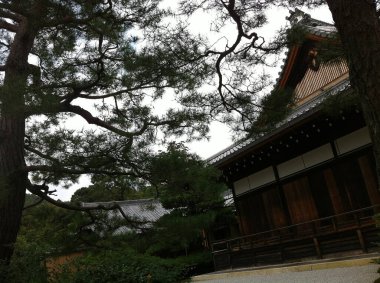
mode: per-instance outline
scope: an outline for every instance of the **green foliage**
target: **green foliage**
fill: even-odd
[[[193,250],[197,250],[201,249],[202,239],[202,230],[208,230],[216,218],[217,212],[215,211],[210,211],[200,214],[184,216],[181,211],[176,210],[162,217],[154,226],[154,231],[149,238],[150,239],[150,243],[146,253],[156,255],[174,257],[180,255],[188,255]]]
[[[79,236],[79,227],[87,221],[82,213],[65,210],[44,202],[36,206],[24,210],[22,222],[15,247],[15,251],[9,266],[0,266],[0,282],[15,282],[13,283],[33,282],[40,283],[47,282],[47,271],[43,262],[49,257],[62,254],[68,254],[81,248],[84,245]],[[31,195],[26,195],[26,205],[32,205],[39,199]]]
[[[43,242],[35,242],[29,241],[25,236],[19,236],[15,247],[15,251],[11,261],[9,265],[4,265],[0,263],[0,282],[25,283],[25,282],[42,283],[48,282],[47,277],[47,271],[44,265],[44,261],[48,252],[49,252],[49,247]]]
[[[78,259],[74,264],[76,272],[70,271],[70,267],[66,267],[66,271],[57,276],[57,282],[68,283],[74,283],[89,282],[93,283],[112,282],[124,282],[139,283],[152,282],[162,283],[179,282],[187,278],[195,263],[204,262],[209,262],[210,258],[208,254],[197,254],[191,257],[171,259],[165,259],[157,257],[139,254],[131,250],[125,249],[121,251],[104,251],[96,253],[91,253]]]
[[[83,187],[76,191],[71,198],[71,202],[93,202],[120,201],[130,199],[134,199],[151,198],[155,196],[155,193],[151,187],[147,187],[147,182],[141,182],[137,179],[123,176],[107,176],[97,175],[92,177],[92,183],[94,184],[87,187]]]
[[[85,251],[85,255],[62,267],[60,272],[54,274],[56,282],[178,282],[203,269],[209,270],[211,266],[211,253],[202,251],[202,230],[211,227],[217,217],[224,211],[222,193],[227,188],[219,181],[220,173],[216,170],[209,167],[198,157],[188,153],[182,145],[171,144],[166,152],[161,152],[148,162],[150,163],[152,183],[156,185],[162,201],[172,211],[157,221],[151,229],[114,236],[113,232],[117,227],[128,225],[123,219],[110,220],[105,212],[93,214],[97,218],[92,227],[103,233],[92,233],[88,230],[82,230],[90,219],[85,214],[64,210],[46,203],[25,210],[21,229],[18,239],[16,251],[10,267],[4,269],[4,275],[16,282],[25,282],[24,274],[19,271],[23,269],[33,269],[30,274],[35,282],[47,282],[47,273],[43,263],[46,258],[62,254],[67,255],[79,249]],[[120,177],[113,179],[107,178],[93,178],[94,184],[91,188],[95,191],[84,191],[89,194],[77,195],[78,198],[91,200],[91,197],[107,199],[108,195],[118,194],[123,185],[129,185],[123,193],[128,197],[137,196],[138,192],[129,190],[141,184],[130,179]],[[26,200],[29,206],[39,199],[29,195]],[[103,188],[108,185],[108,189]]]
[[[174,210],[172,214],[162,218],[151,230],[141,234],[132,233],[118,236],[104,234],[102,238],[87,239],[90,244],[98,247],[98,252],[86,252],[86,256],[61,267],[61,273],[56,273],[55,282],[178,282],[187,278],[195,272],[199,272],[203,269],[209,271],[211,267],[211,255],[207,252],[193,252],[200,249],[200,231],[214,221],[216,212],[210,210],[203,213],[183,217],[181,210]],[[85,247],[78,237],[78,229],[84,220],[84,215],[60,209],[47,204],[42,204],[25,211],[23,222],[19,236],[15,253],[10,266],[2,269],[0,274],[9,282],[47,282],[47,272],[43,264],[45,259],[54,255],[67,254],[81,246]]]
[[[82,213],[63,209],[47,203],[43,203],[36,206],[25,210],[23,214],[22,223],[19,234],[18,242],[24,240],[26,244],[39,243],[51,254],[57,254],[69,252],[79,248],[81,244],[81,242],[78,236],[79,227],[88,221]]]
[[[280,90],[276,89],[266,96],[262,98],[260,103],[261,107],[261,111],[249,131],[249,136],[255,135],[259,133],[266,132],[272,129],[288,115],[293,105],[293,91],[289,89],[285,90]]]
[[[220,207],[223,203],[222,193],[227,190],[225,184],[220,180],[221,172],[215,168],[208,165],[196,155],[188,153],[183,145],[179,144],[171,144],[168,148],[168,152],[162,152],[153,158],[151,168],[151,181],[157,186],[159,193],[159,198],[165,208],[180,211],[184,215],[193,215],[206,212],[215,207]]]
[[[221,174],[218,170],[208,165],[197,156],[193,154],[189,154],[183,145],[173,143],[168,148],[167,152],[161,152],[152,160],[151,171],[150,169],[152,182],[157,188],[160,201],[165,208],[172,209],[170,213],[162,217],[154,226],[154,232],[148,236],[150,240],[150,244],[146,251],[147,253],[171,256],[181,254],[188,254],[190,249],[200,249],[202,240],[201,235],[202,230],[207,230],[212,224],[221,210],[222,212],[224,202],[222,194],[227,189],[224,183],[220,181]]]

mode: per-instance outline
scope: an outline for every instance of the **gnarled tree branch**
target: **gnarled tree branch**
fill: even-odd
[[[112,176],[121,176],[119,175],[138,177],[137,175],[131,172],[119,171],[115,171],[99,170],[92,168],[76,169],[68,168],[61,166],[38,165],[31,165],[29,166],[25,166],[24,171],[29,172],[48,172],[70,174],[74,175],[91,174],[100,174]]]
[[[18,30],[18,26],[14,24],[12,24],[2,19],[0,19],[0,29],[5,29],[10,32],[16,33]]]
[[[121,207],[117,202],[113,202],[106,204],[102,204],[98,203],[91,206],[78,206],[70,203],[59,201],[61,200],[56,200],[50,197],[49,194],[48,186],[42,185],[32,184],[29,180],[28,190],[32,193],[38,196],[42,199],[58,207],[71,210],[78,211],[89,212],[99,210],[110,211],[115,210],[119,211],[122,216],[128,223],[132,227],[139,229],[142,229],[139,225],[143,225],[149,223],[151,223],[147,221],[140,221],[134,220],[127,216]]]
[[[11,12],[0,8],[0,17],[10,19],[16,22],[20,22],[22,20],[22,16],[18,15],[20,14],[13,13]]]

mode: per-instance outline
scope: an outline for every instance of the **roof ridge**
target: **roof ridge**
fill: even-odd
[[[158,199],[154,198],[147,198],[145,199],[135,199],[129,200],[113,201],[95,202],[81,202],[82,206],[91,205],[99,205],[118,204],[126,204],[141,203],[160,202]]]
[[[297,8],[296,7],[294,11],[290,10],[289,9],[290,16],[286,17],[286,18],[290,23],[292,26],[297,25],[302,25],[315,27],[317,25],[323,26],[325,25],[330,26],[334,26],[333,24],[323,21],[316,19],[311,17],[311,15]]]

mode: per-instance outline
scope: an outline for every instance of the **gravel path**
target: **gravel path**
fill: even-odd
[[[200,281],[198,282],[211,283],[270,283],[274,282],[279,283],[371,283],[380,276],[377,272],[379,265],[375,264],[370,264],[368,265],[351,267],[347,267],[317,270],[297,272],[290,272],[268,275],[253,275],[237,276],[239,275],[229,276],[228,278]]]

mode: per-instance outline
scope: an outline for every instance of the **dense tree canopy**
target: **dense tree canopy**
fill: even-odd
[[[91,180],[93,184],[87,187],[83,187],[79,189],[75,192],[71,198],[71,202],[87,202],[116,201],[120,201],[130,199],[135,199],[152,198],[157,197],[156,191],[153,187],[149,186],[147,182],[139,181],[138,179],[132,178],[125,176],[111,176],[95,175]]]
[[[184,215],[189,215],[202,214],[213,208],[223,206],[223,202],[222,193],[227,190],[226,186],[221,182],[221,172],[215,168],[207,165],[204,161],[194,154],[189,154],[182,144],[171,144],[168,148],[168,152],[162,152],[153,158],[150,169],[151,175],[151,181],[157,188],[159,198],[165,208],[170,209],[177,209]]]

